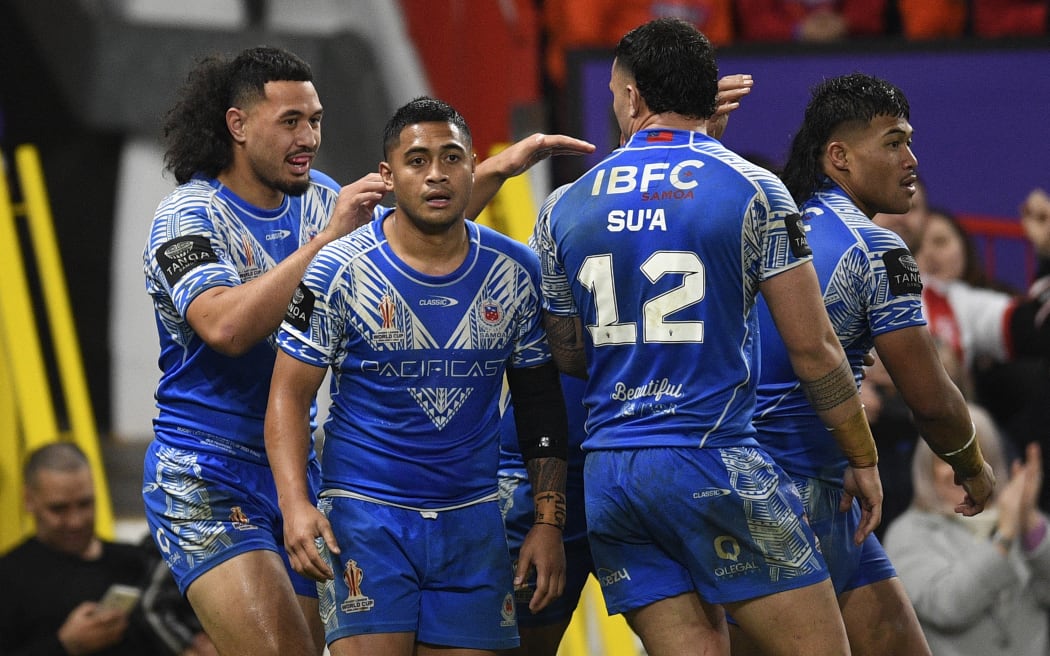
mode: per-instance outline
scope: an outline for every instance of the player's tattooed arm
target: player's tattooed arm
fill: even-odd
[[[551,525],[564,530],[566,518],[566,499],[564,491],[566,472],[566,461],[559,458],[551,458],[538,458],[530,460],[526,463],[529,479],[533,487],[535,511],[534,523]]]
[[[584,347],[582,322],[578,316],[565,317],[544,313],[544,325],[554,362],[562,373],[579,378],[587,378],[587,365]]]

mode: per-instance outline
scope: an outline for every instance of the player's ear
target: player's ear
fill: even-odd
[[[849,148],[843,141],[832,141],[827,146],[825,150],[825,154],[829,162],[836,170],[845,171],[849,171]]]
[[[236,107],[229,107],[226,112],[226,121],[227,127],[231,135],[235,142],[242,143],[246,140],[245,132],[247,116],[242,110]]]
[[[387,162],[379,162],[379,173],[385,185],[387,191],[389,192],[393,191],[392,169]]]

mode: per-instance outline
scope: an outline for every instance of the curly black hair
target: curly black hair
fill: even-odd
[[[232,139],[226,125],[226,110],[233,106],[243,106],[263,97],[265,83],[272,81],[313,81],[311,68],[303,59],[288,51],[267,45],[246,49],[232,59],[213,54],[201,59],[189,74],[176,103],[166,114],[162,133],[168,146],[164,159],[166,167],[181,185],[198,173],[214,178],[232,162]]]

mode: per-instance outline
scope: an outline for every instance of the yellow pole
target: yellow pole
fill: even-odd
[[[85,453],[93,469],[96,491],[96,529],[103,538],[112,539],[114,534],[113,510],[99,444],[97,429],[69,300],[68,288],[62,266],[41,164],[37,149],[31,145],[23,145],[16,148],[15,159],[25,207],[25,214],[36,257],[36,263],[48,317],[53,347],[72,437]],[[108,265],[101,270],[108,275]]]
[[[0,289],[0,319],[4,323],[0,327],[13,374],[14,390],[27,451],[57,440],[58,434],[51,391],[48,381],[23,258],[5,169],[0,177],[0,280],[4,281]]]
[[[5,553],[11,548],[15,546],[27,535],[30,528],[24,511],[21,484],[21,470],[22,456],[13,377],[7,352],[4,344],[0,342],[0,554]]]

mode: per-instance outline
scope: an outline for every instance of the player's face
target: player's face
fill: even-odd
[[[861,210],[870,218],[879,212],[897,214],[907,213],[911,208],[911,199],[916,191],[916,174],[917,160],[910,147],[913,127],[903,117],[879,116],[871,120],[866,128],[855,131],[851,136],[844,140],[847,144],[846,161],[849,171],[848,191]]]
[[[945,280],[956,280],[962,278],[966,255],[963,239],[955,229],[948,218],[936,212],[931,212],[928,216],[920,247],[915,255],[920,270],[923,275],[929,275]]]
[[[380,164],[380,172],[389,190],[395,194],[398,208],[422,233],[437,234],[447,231],[461,222],[472,192],[474,177],[474,156],[470,141],[457,126],[446,122],[428,122],[409,125],[402,130],[398,144],[388,155],[389,161]]]
[[[265,84],[265,98],[245,110],[244,131],[244,144],[250,169],[255,181],[273,190],[292,195],[301,195],[308,189],[310,169],[321,141],[322,107],[312,82],[290,81],[272,81]]]
[[[88,550],[95,536],[95,496],[90,468],[85,467],[72,471],[39,470],[33,484],[25,485],[26,508],[34,517],[38,539],[51,548],[70,555],[81,556]]]

